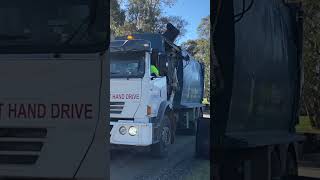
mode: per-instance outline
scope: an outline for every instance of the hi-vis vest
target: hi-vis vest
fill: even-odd
[[[151,75],[153,73],[157,75],[155,76],[159,76],[159,72],[157,68],[153,65],[151,65]]]

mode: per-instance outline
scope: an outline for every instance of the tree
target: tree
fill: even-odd
[[[115,31],[120,28],[119,27],[124,25],[125,21],[125,11],[120,8],[120,5],[118,0],[110,0],[110,26],[111,31],[114,31],[111,33],[119,33]]]
[[[198,44],[197,40],[188,40],[188,41],[183,43],[181,46],[181,47],[187,51],[188,51],[189,54],[193,56],[194,56],[198,53],[197,52],[198,47],[197,49]]]
[[[304,76],[303,99],[302,106],[306,111],[309,116],[312,125],[316,128],[320,128],[320,78],[319,74],[320,66],[320,14],[319,10],[320,8],[320,2],[317,0],[310,0],[306,1],[303,1],[304,11],[304,45],[303,49],[304,55],[303,54],[304,68]]]
[[[164,32],[167,23],[169,22],[176,26],[180,31],[180,38],[184,35],[186,31],[185,27],[188,23],[179,16],[167,16],[163,14],[163,10],[165,7],[169,7],[173,6],[176,2],[176,0],[129,0],[121,1],[113,0],[114,2],[110,4],[116,13],[111,14],[115,16],[120,16],[120,18],[114,18],[115,24],[118,24],[110,27],[117,36],[121,35],[125,35],[130,33],[134,33],[149,32],[153,33]],[[124,19],[123,14],[118,12],[124,12]],[[120,7],[126,7],[121,10]]]
[[[197,55],[196,53],[195,58],[199,59],[200,60],[204,63],[205,67],[205,97],[209,98],[210,96],[210,44],[209,40],[205,39],[199,39],[197,43],[197,47],[196,49]]]
[[[199,36],[204,39],[209,39],[210,37],[210,16],[205,16],[207,17],[202,18],[201,22],[197,29]]]

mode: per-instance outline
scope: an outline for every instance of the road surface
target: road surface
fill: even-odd
[[[147,149],[135,149],[117,150],[111,152],[110,180],[183,180],[210,180],[210,162],[206,160],[194,159],[194,145],[195,141],[193,136],[178,136],[176,142],[169,148],[169,158],[161,159],[154,158],[149,154]],[[302,179],[308,180],[308,179],[312,180],[320,178],[320,153],[315,154],[309,154],[304,156],[303,160],[299,162],[299,175],[306,178]]]
[[[116,150],[111,152],[110,180],[176,180],[195,180],[199,179],[204,180],[210,180],[210,162],[207,160],[200,160],[194,158],[194,149],[195,137],[191,136],[178,136],[175,143],[169,148],[169,157],[164,159],[159,159],[151,157],[147,152],[149,151],[145,149]]]

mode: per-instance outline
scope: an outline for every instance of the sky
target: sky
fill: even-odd
[[[164,11],[166,15],[180,16],[188,22],[188,26],[186,28],[187,32],[184,37],[179,40],[178,44],[179,44],[188,40],[193,39],[198,39],[197,28],[201,21],[201,19],[209,15],[210,13],[210,0],[177,0],[177,2],[174,6],[170,8],[166,8]]]

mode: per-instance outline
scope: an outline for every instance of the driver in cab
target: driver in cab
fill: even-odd
[[[151,70],[150,68],[151,74],[152,76],[159,77],[159,71],[156,67],[155,65],[151,65]]]

